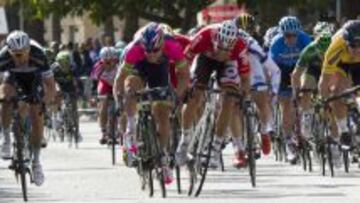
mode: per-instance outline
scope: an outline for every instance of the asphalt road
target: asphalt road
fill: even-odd
[[[42,187],[29,186],[29,202],[142,202],[162,202],[171,203],[184,202],[188,203],[195,202],[203,203],[258,202],[284,202],[288,203],[305,202],[330,203],[349,202],[360,203],[360,169],[353,165],[349,174],[345,174],[342,169],[336,171],[336,178],[322,177],[316,165],[313,173],[303,172],[301,165],[289,166],[288,164],[275,162],[273,156],[265,157],[257,162],[257,188],[251,187],[247,169],[237,170],[231,166],[232,151],[230,147],[224,151],[226,172],[210,171],[201,196],[197,198],[187,196],[185,190],[183,195],[177,194],[175,184],[168,186],[168,196],[165,200],[160,197],[160,192],[157,187],[153,198],[148,198],[148,193],[140,190],[139,180],[135,171],[124,166],[119,157],[117,166],[111,166],[110,149],[98,144],[99,130],[95,122],[85,122],[80,125],[84,140],[79,149],[68,148],[66,143],[51,142],[48,147],[41,153],[46,177],[46,181]],[[9,162],[0,160],[0,203],[22,202],[21,190],[14,177],[13,172],[7,169]],[[188,181],[186,171],[183,171],[184,190]]]

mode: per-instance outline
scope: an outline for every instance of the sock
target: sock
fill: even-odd
[[[32,151],[33,149],[33,163],[39,164],[40,162],[40,152],[41,148],[37,146],[33,146]]]
[[[242,138],[240,137],[233,137],[232,140],[235,153],[239,151],[244,151],[244,146],[242,142]]]
[[[274,127],[274,120],[272,116],[270,116],[270,118],[268,120],[266,124],[266,132],[269,132],[267,133],[272,132],[274,131],[273,125]]]
[[[4,143],[10,143],[11,142],[10,129],[8,128],[4,128],[3,131],[4,139]]]
[[[127,119],[126,133],[128,134],[136,132],[135,131],[135,127],[136,129],[135,124],[136,126],[136,121],[134,116],[128,116]]]
[[[347,123],[347,119],[345,118],[341,119],[340,118],[337,122],[337,123],[339,134],[347,133],[349,131],[348,128]]]
[[[213,148],[217,151],[220,151],[221,149],[221,145],[223,144],[224,140],[224,138],[223,137],[219,137],[216,135],[215,135],[213,144]]]
[[[191,130],[189,129],[183,129],[182,132],[180,140],[180,143],[189,143],[190,139],[190,136],[189,135]]]

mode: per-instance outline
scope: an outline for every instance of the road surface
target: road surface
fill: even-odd
[[[50,143],[47,149],[42,152],[42,158],[46,177],[46,181],[42,187],[29,186],[29,202],[56,202],[60,203],[89,202],[161,202],[172,203],[183,202],[189,203],[196,202],[200,203],[263,202],[270,203],[323,202],[330,203],[349,202],[360,203],[360,170],[356,166],[352,166],[350,173],[346,174],[341,170],[336,171],[336,178],[322,177],[317,166],[313,173],[303,172],[301,165],[291,166],[285,163],[276,163],[273,156],[266,157],[257,162],[257,188],[252,188],[249,181],[247,170],[238,170],[231,167],[232,152],[231,148],[224,150],[226,172],[210,171],[201,196],[197,198],[187,196],[185,190],[183,195],[177,194],[175,184],[168,187],[168,198],[163,200],[157,187],[153,198],[148,198],[148,193],[140,190],[139,180],[135,171],[124,166],[119,157],[117,166],[111,166],[110,149],[98,144],[99,130],[95,122],[82,122],[81,129],[84,139],[79,149],[68,148],[67,143]],[[20,186],[16,181],[12,172],[7,169],[9,162],[0,160],[0,203],[22,202]],[[186,187],[187,179],[184,171],[183,187]]]

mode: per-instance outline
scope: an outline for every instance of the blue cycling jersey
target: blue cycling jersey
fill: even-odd
[[[273,39],[270,48],[269,53],[272,58],[277,64],[280,68],[282,67],[286,67],[293,68],[295,65],[298,59],[301,52],[311,41],[311,39],[309,35],[304,32],[299,32],[297,35],[297,43],[290,47],[285,43],[284,35],[280,33]]]

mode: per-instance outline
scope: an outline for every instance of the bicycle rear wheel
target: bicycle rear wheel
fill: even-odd
[[[254,135],[252,127],[252,122],[250,116],[246,116],[246,121],[247,135],[246,133],[247,139],[247,149],[248,159],[249,169],[249,173],[251,180],[252,187],[256,187],[256,161],[255,154],[254,139]]]
[[[27,188],[27,183],[26,174],[27,172],[24,166],[21,166],[20,169],[20,175],[21,185],[23,197],[24,201],[28,201]]]
[[[344,165],[344,169],[346,173],[349,173],[349,163],[350,165],[349,156],[349,151],[347,150],[343,150],[343,157]]]

